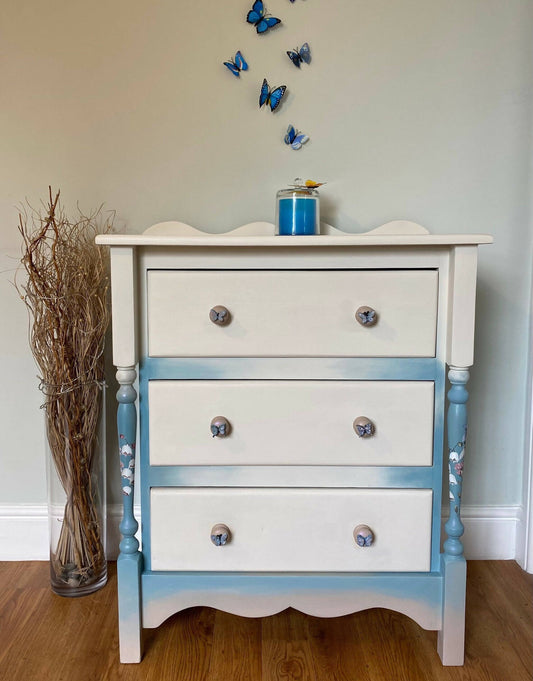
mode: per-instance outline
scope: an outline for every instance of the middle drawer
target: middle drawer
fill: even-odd
[[[353,465],[376,466],[430,466],[432,462],[434,410],[434,383],[430,381],[366,381],[192,380],[155,380],[149,382],[149,448],[151,465]],[[212,437],[211,422],[216,417],[224,417],[229,424],[229,435]],[[374,433],[361,438],[354,428],[354,419],[364,423],[360,417],[366,417],[372,424]]]

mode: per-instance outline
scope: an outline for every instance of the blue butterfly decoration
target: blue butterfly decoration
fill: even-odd
[[[256,0],[253,4],[252,9],[248,12],[246,20],[249,23],[254,25],[258,34],[264,33],[271,28],[281,23],[281,19],[265,15],[265,10],[263,0]]]
[[[219,436],[225,436],[226,434],[226,424],[222,424],[218,426],[214,424],[212,425],[211,426],[211,431],[213,438]]]
[[[293,63],[296,67],[300,68],[302,61],[306,63],[306,64],[310,64],[311,60],[310,48],[306,41],[299,50],[298,46],[294,51],[287,51],[287,54]]]
[[[248,65],[240,51],[237,51],[235,55],[235,59],[223,62],[225,66],[229,69],[231,73],[237,77],[240,77],[240,71],[244,71],[248,70]]]
[[[356,424],[356,428],[357,434],[359,437],[363,437],[366,435],[372,435],[374,431],[372,423],[369,422],[364,425]]]
[[[279,86],[274,89],[270,90],[267,80],[265,78],[261,87],[259,102],[259,107],[262,108],[264,104],[270,105],[271,111],[274,112],[279,105],[286,91],[286,86],[284,85]]]
[[[303,144],[307,142],[309,138],[308,136],[299,132],[291,125],[289,125],[286,134],[284,138],[285,144],[290,145],[292,149],[297,150],[301,148]]]
[[[219,534],[211,535],[211,539],[216,546],[222,546],[226,544],[228,540],[228,534],[226,533],[221,533],[223,534]]]
[[[371,546],[373,539],[372,535],[370,533],[368,536],[364,537],[363,535],[359,534],[358,533],[356,541],[359,547],[366,547]]]
[[[225,318],[229,311],[225,310],[217,311],[213,309],[211,309],[209,313],[210,320],[213,322],[224,322]]]
[[[370,310],[366,311],[362,311],[358,312],[358,316],[359,316],[363,324],[367,324],[372,323],[375,321],[375,317],[376,313],[375,310]]]

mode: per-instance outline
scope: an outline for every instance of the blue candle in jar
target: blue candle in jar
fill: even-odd
[[[285,190],[280,190],[277,195],[277,233],[280,235],[311,235],[319,233],[319,207],[318,192],[314,190],[297,190],[287,189]]]

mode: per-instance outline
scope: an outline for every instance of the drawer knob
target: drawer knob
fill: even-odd
[[[210,309],[209,316],[210,320],[215,324],[222,326],[229,324],[231,319],[231,315],[229,311],[225,306],[217,305]]]
[[[211,536],[210,536],[212,543],[216,546],[223,546],[231,541],[231,533],[227,525],[223,524],[215,524],[211,530]]]
[[[353,534],[355,541],[358,546],[363,548],[371,546],[374,540],[374,535],[371,529],[366,525],[362,524],[355,527]]]
[[[223,438],[228,436],[231,430],[231,425],[225,417],[221,416],[216,416],[211,420],[210,427],[211,432],[213,437]]]
[[[368,306],[360,306],[356,311],[355,316],[356,320],[363,326],[369,327],[375,325],[378,320],[378,315],[376,311],[372,308]]]
[[[354,430],[360,438],[367,438],[372,437],[375,433],[375,426],[371,420],[364,416],[359,416],[354,420],[353,425]]]

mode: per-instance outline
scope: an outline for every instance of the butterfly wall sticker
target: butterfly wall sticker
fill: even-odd
[[[300,68],[302,61],[306,63],[306,64],[310,64],[311,60],[311,55],[309,46],[307,42],[302,45],[302,48],[295,48],[295,50],[291,50],[286,52],[288,56],[296,67]]]
[[[309,136],[305,135],[298,131],[291,125],[289,125],[286,134],[284,138],[285,144],[290,145],[292,149],[297,150],[301,148],[303,144],[304,144],[309,140]]]
[[[265,14],[264,4],[262,0],[256,0],[253,4],[252,9],[248,12],[246,20],[250,24],[254,25],[258,34],[264,33],[273,27],[281,23],[281,19]]]
[[[279,86],[271,90],[265,77],[262,83],[259,100],[259,107],[262,108],[265,104],[269,105],[272,112],[276,110],[280,103],[286,91],[286,86],[284,85]]]
[[[235,59],[223,62],[225,66],[229,69],[231,73],[237,77],[240,77],[240,72],[248,70],[248,65],[244,58],[240,50],[235,53]]]

